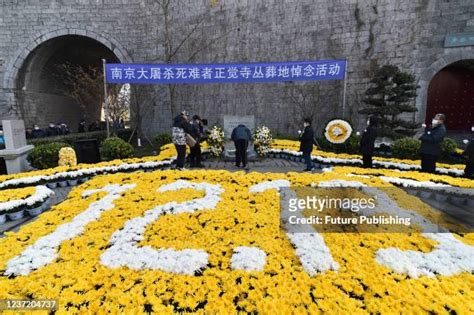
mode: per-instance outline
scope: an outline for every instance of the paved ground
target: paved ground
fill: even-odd
[[[3,237],[3,233],[9,231],[16,231],[24,224],[34,221],[37,217],[30,217],[26,212],[24,218],[14,221],[8,221],[1,225],[0,226],[0,237]],[[72,187],[57,188],[52,190],[56,193],[51,200],[51,205],[55,205],[62,202],[67,196]]]
[[[299,161],[293,161],[282,159],[272,158],[268,158],[261,161],[249,161],[247,172],[279,172],[283,173],[290,172],[301,172],[304,168],[304,164]],[[417,196],[426,203],[430,204],[434,208],[451,215],[474,228],[474,223],[472,217],[471,209],[466,205],[462,205],[451,203],[449,199],[448,202],[441,203],[435,200],[432,196],[428,198],[421,196]],[[242,168],[237,168],[234,162],[221,160],[208,160],[203,163],[205,167],[202,169],[224,169],[233,172],[242,170]],[[36,219],[26,215],[24,218],[16,221],[8,221],[4,224],[0,226],[0,237],[2,237],[4,232],[9,231],[17,231],[21,225],[34,221]],[[59,203],[66,199],[72,187],[66,187],[64,188],[57,188],[53,189],[55,193],[54,197],[52,199],[52,206]],[[322,170],[317,169],[316,172],[320,172]]]
[[[282,159],[270,158],[260,161],[250,161],[248,164],[248,171],[261,172],[284,172],[282,173],[291,172],[301,172],[305,167],[303,163],[295,161],[291,161]],[[232,172],[237,171],[241,171],[243,168],[236,168],[234,161],[213,160],[203,161],[204,169],[225,169]]]

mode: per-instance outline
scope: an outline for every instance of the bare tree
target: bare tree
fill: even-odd
[[[285,93],[287,97],[295,106],[298,112],[296,118],[299,120],[306,118],[314,119],[318,116],[324,116],[330,111],[330,107],[322,103],[321,89],[319,84],[314,82],[307,82],[299,83],[291,82],[285,85]]]
[[[64,85],[59,87],[61,93],[72,98],[79,105],[87,120],[94,119],[100,115],[101,106],[104,100],[103,91],[103,75],[100,68],[92,66],[85,67],[80,65],[69,63],[65,63],[54,66],[60,71],[56,71],[58,81],[62,81]]]
[[[155,61],[159,60],[169,64],[177,61],[179,54],[181,62],[192,62],[196,57],[200,53],[228,35],[230,31],[225,32],[219,36],[209,39],[200,36],[198,31],[202,28],[204,21],[210,19],[211,10],[207,10],[189,29],[183,32],[176,27],[175,20],[173,13],[173,9],[179,6],[181,1],[177,0],[154,0],[158,5],[159,10],[163,18],[163,34],[164,56],[159,56]],[[172,118],[177,114],[178,110],[176,102],[176,85],[168,84],[170,107]],[[218,0],[211,0],[211,7],[217,5]]]
[[[149,100],[150,91],[146,90],[151,88],[150,86],[138,85],[130,85],[130,116],[134,129],[130,138],[129,143],[135,134],[138,139],[145,138],[151,145],[151,141],[146,137],[146,135],[143,131],[142,125],[143,118],[147,117],[152,114],[153,102]]]
[[[62,80],[65,86],[62,87],[61,92],[75,100],[84,113],[86,119],[91,120],[99,117],[104,103],[103,87],[103,72],[101,68],[96,66],[90,66],[86,67],[76,64],[66,63],[55,66],[59,69],[58,79]],[[108,118],[114,127],[118,126],[121,119],[126,119],[130,106],[130,90],[123,90],[123,85],[107,84],[108,104]]]

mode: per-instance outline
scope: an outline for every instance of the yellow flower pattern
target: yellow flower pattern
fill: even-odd
[[[152,311],[159,314],[182,312],[215,313],[257,312],[265,314],[326,313],[364,314],[369,313],[445,313],[470,314],[474,313],[474,275],[466,272],[449,276],[411,278],[378,264],[374,257],[376,250],[389,247],[426,252],[430,252],[437,243],[420,234],[388,233],[328,233],[322,235],[340,269],[336,271],[329,271],[310,277],[304,270],[285,232],[280,226],[280,201],[275,189],[253,194],[248,191],[251,186],[262,182],[281,179],[288,180],[294,187],[332,180],[355,180],[344,174],[357,173],[368,177],[356,178],[362,183],[376,187],[392,187],[394,201],[429,218],[435,211],[415,197],[409,195],[378,178],[377,174],[355,168],[336,168],[334,172],[318,174],[232,173],[225,171],[159,171],[148,173],[118,174],[99,176],[72,190],[67,199],[15,233],[7,233],[6,237],[0,239],[0,271],[5,270],[8,262],[42,237],[54,231],[58,225],[70,221],[92,203],[105,196],[105,192],[98,192],[86,197],[81,197],[84,191],[103,187],[108,184],[137,184],[134,188],[126,191],[115,201],[112,209],[103,212],[98,220],[88,223],[81,235],[61,243],[56,261],[24,276],[7,277],[0,273],[0,299],[27,298],[59,298],[58,314],[71,312],[92,313],[121,312],[137,314]],[[201,273],[194,276],[175,274],[158,270],[133,270],[124,267],[108,268],[101,263],[100,256],[107,248],[112,235],[130,219],[143,215],[147,210],[172,201],[182,202],[203,197],[203,192],[190,189],[157,192],[158,188],[180,179],[220,185],[224,190],[216,209],[162,216],[147,227],[139,246],[180,249],[201,248],[209,252],[209,264]],[[239,246],[256,246],[268,255],[263,271],[232,270],[230,263],[233,249]],[[474,246],[474,233],[455,235],[463,243]]]

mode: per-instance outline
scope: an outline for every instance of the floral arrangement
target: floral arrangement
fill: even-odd
[[[324,164],[354,166],[362,165],[362,158],[360,155],[328,152],[322,151],[313,148],[312,155],[312,159],[316,162]],[[421,170],[420,162],[418,161],[399,159],[392,158],[374,157],[374,166],[378,168],[396,169],[404,171]],[[273,141],[271,153],[281,153],[296,157],[301,157],[301,152],[299,152],[299,142],[291,140],[280,140],[278,139]],[[458,176],[462,176],[464,173],[464,165],[456,164],[448,164],[438,163],[437,171],[443,174]]]
[[[224,150],[224,144],[225,142],[224,133],[223,129],[217,126],[214,126],[210,131],[207,140],[208,149],[211,155],[212,155],[216,157],[222,156],[221,155]]]
[[[0,202],[0,215],[7,213],[14,212],[24,207],[32,207],[43,203],[50,197],[55,193],[45,186],[37,186],[35,187],[30,187],[18,189],[14,189],[6,191],[5,193],[7,201]]]
[[[180,312],[229,313],[241,312],[278,313],[313,313],[328,312],[353,313],[432,312],[473,313],[471,284],[474,280],[474,233],[455,235],[448,233],[322,233],[291,234],[280,227],[280,199],[278,191],[281,187],[311,186],[328,187],[349,186],[360,187],[369,194],[377,187],[392,187],[390,198],[380,197],[380,207],[388,211],[410,209],[416,218],[430,218],[435,212],[427,204],[384,181],[376,175],[364,174],[360,177],[345,176],[342,169],[319,174],[233,173],[225,171],[157,171],[153,173],[112,174],[96,177],[73,190],[65,201],[39,216],[37,220],[0,239],[0,299],[43,298],[58,298],[58,313],[92,313],[105,312],[138,313],[149,312],[168,314]]]
[[[264,126],[259,126],[261,127],[256,128],[253,135],[254,146],[256,151],[259,156],[266,156],[270,151],[271,146],[273,141],[270,129],[268,127]]]
[[[352,127],[346,120],[336,119],[331,121],[326,125],[325,132],[325,136],[328,141],[335,144],[339,144],[343,143],[351,136],[352,132]]]
[[[160,155],[147,157],[116,160],[94,164],[84,164],[73,166],[61,166],[53,168],[10,175],[4,175],[0,176],[0,189],[43,184],[45,182],[54,182],[68,179],[89,177],[106,173],[128,172],[140,170],[148,170],[159,169],[168,167],[176,157],[177,154],[173,144],[167,144],[160,149]],[[312,153],[313,160],[319,163],[331,165],[352,166],[362,165],[361,155],[343,154],[338,154],[314,149]],[[421,169],[419,162],[411,160],[394,159],[379,157],[374,157],[374,165],[379,168],[394,169],[405,171],[412,171]],[[285,140],[275,139],[269,152],[275,154],[281,154],[298,158],[302,156],[299,150],[299,142],[290,140]],[[438,163],[438,172],[448,175],[461,176],[464,174],[464,165],[455,165]],[[203,152],[211,152],[211,146],[205,142],[201,144]],[[220,156],[219,150],[223,150],[222,146],[221,149],[213,149]]]
[[[77,161],[76,154],[73,148],[69,147],[64,147],[59,150],[59,156],[58,165],[61,166],[75,166],[77,165]]]

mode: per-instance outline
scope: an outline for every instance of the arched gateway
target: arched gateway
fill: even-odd
[[[474,51],[469,51],[459,51],[448,54],[435,62],[422,73],[419,83],[420,87],[417,102],[419,104],[418,121],[423,122],[429,122],[434,115],[440,112],[444,113],[448,116],[447,125],[448,132],[457,133],[462,133],[469,132],[474,124]]]
[[[41,34],[37,34],[31,42],[17,52],[16,56],[7,67],[4,79],[4,86],[9,93],[9,101],[15,106],[15,114],[25,120],[27,128],[37,123],[43,128],[50,122],[66,122],[75,130],[79,120],[85,117],[90,121],[100,118],[100,100],[102,96],[99,91],[92,91],[91,98],[97,100],[80,105],[69,96],[68,86],[64,81],[61,65],[68,64],[74,66],[81,66],[85,69],[94,69],[101,71],[102,64],[100,59],[104,58],[110,62],[132,62],[130,56],[115,40],[106,38],[98,33],[88,30],[68,28],[56,30]]]

